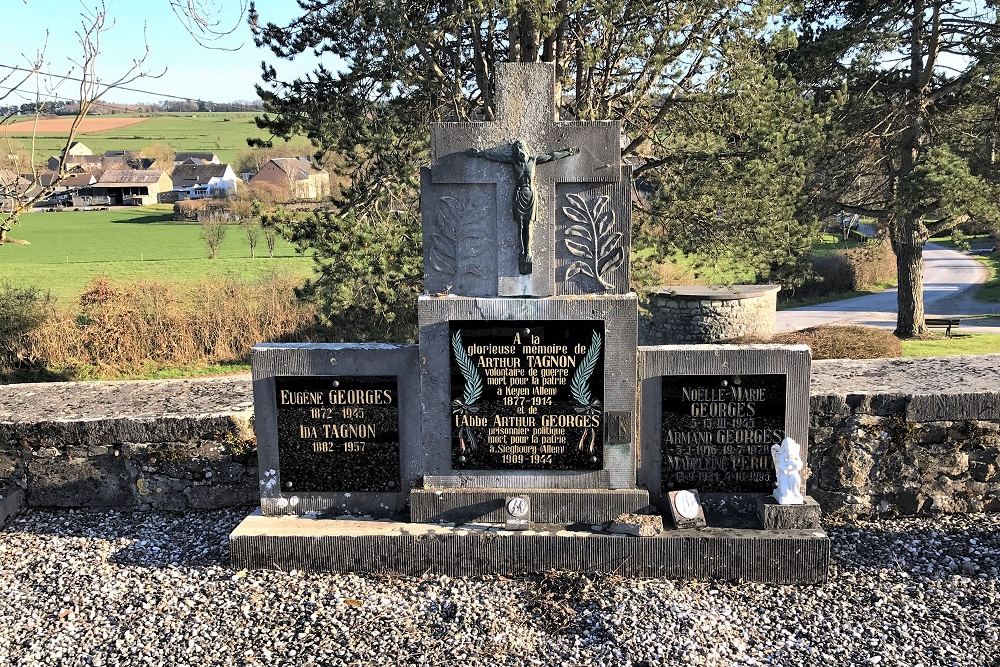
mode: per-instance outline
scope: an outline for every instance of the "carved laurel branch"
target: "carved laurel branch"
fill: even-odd
[[[594,278],[606,289],[614,287],[606,277],[624,262],[625,257],[622,245],[623,233],[613,231],[615,224],[615,213],[610,206],[610,196],[604,195],[588,199],[578,194],[567,194],[568,205],[562,208],[563,213],[574,223],[566,229],[564,242],[567,250],[573,255],[582,259],[574,261],[567,269],[565,277],[567,281],[580,273]]]
[[[489,213],[489,208],[474,200],[462,200],[449,196],[442,196],[437,219],[437,223],[431,235],[431,247],[429,255],[431,267],[443,276],[450,279],[453,286],[457,281],[459,274],[484,279],[481,257],[488,249],[486,220]],[[460,239],[467,239],[468,253],[460,259],[458,248]]]

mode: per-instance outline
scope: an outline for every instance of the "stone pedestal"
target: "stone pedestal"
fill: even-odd
[[[830,541],[824,532],[813,530],[764,531],[747,529],[664,530],[660,535],[645,537],[591,532],[583,529],[533,524],[529,530],[509,531],[500,526],[479,524],[457,527],[385,521],[327,520],[288,516],[265,516],[255,513],[242,522],[229,537],[232,562],[235,569],[269,568],[273,569],[371,573],[416,576],[432,573],[455,577],[493,575],[514,576],[554,569],[590,573],[613,573],[622,577],[745,581],[770,584],[813,584],[827,581],[830,558]]]
[[[763,496],[757,500],[757,513],[765,530],[810,529],[820,529],[821,509],[819,505],[813,498],[806,496],[802,505],[780,505],[773,496]]]
[[[490,488],[425,488],[412,490],[410,497],[411,520],[420,523],[502,523],[504,499],[513,495],[529,497],[533,522],[547,524],[599,524],[607,522],[624,513],[634,513],[647,507],[650,501],[648,492],[641,489],[523,489]]]

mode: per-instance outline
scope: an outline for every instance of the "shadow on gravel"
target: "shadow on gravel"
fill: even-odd
[[[886,522],[885,529],[872,526],[837,526],[828,528],[832,544],[833,561],[841,571],[870,571],[874,569],[895,570],[930,579],[941,579],[956,575],[970,577],[1000,579],[1000,524],[993,518],[986,527],[979,527],[973,519],[964,517],[953,526],[933,526],[925,523],[917,529],[906,526],[916,521]]]
[[[189,566],[208,566],[227,565],[229,561],[228,535],[253,508],[241,508],[216,511],[154,512],[125,512],[110,510],[29,510],[16,517],[0,534],[23,533],[56,538],[80,538],[110,542],[119,548],[109,557],[108,561],[120,565],[155,568]]]

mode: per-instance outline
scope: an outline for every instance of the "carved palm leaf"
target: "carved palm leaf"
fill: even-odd
[[[431,266],[434,270],[446,277],[453,277],[457,267],[457,237],[459,222],[457,207],[457,201],[454,197],[444,196],[441,200],[442,206],[438,209],[437,224],[431,235],[431,246],[429,254]]]
[[[430,260],[432,268],[454,284],[459,274],[479,278],[485,277],[482,258],[492,248],[488,242],[490,210],[482,201],[461,199],[445,195],[441,200],[442,205],[439,210],[437,227],[431,238]]]
[[[624,262],[623,233],[613,231],[615,222],[615,213],[610,204],[610,195],[601,195],[588,200],[579,194],[572,193],[565,196],[569,205],[562,207],[563,214],[574,223],[565,230],[564,244],[569,253],[583,259],[572,262],[567,269],[565,278],[567,281],[581,274],[586,275],[596,280],[606,289],[613,287],[608,275]]]
[[[461,331],[456,331],[452,338],[452,349],[464,381],[463,402],[466,407],[471,406],[480,398],[483,388],[482,379],[474,362],[465,350],[461,337]]]
[[[591,402],[591,394],[589,382],[599,360],[602,343],[600,334],[595,330],[592,335],[592,341],[590,346],[574,373],[570,386],[571,394],[580,405],[589,406]]]

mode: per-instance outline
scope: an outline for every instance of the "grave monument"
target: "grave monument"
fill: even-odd
[[[805,493],[807,471],[794,468],[794,452],[807,461],[810,354],[803,346],[637,346],[638,301],[629,281],[631,210],[630,168],[621,159],[622,129],[617,121],[569,122],[558,120],[552,64],[501,64],[495,72],[496,116],[494,122],[436,123],[431,127],[431,162],[421,177],[425,293],[418,302],[419,345],[265,344],[254,350],[255,425],[259,450],[261,507],[231,534],[234,566],[462,575],[535,572],[551,569],[601,570],[634,576],[741,579],[781,583],[806,583],[826,580],[830,543],[819,524],[819,507]],[[802,504],[778,504],[772,447],[778,446],[786,469],[780,499],[804,497]]]

